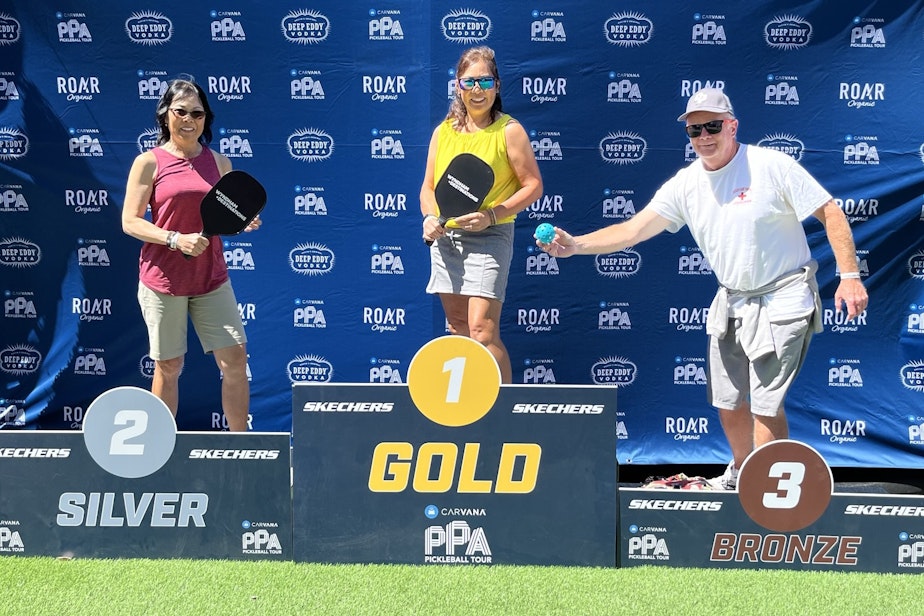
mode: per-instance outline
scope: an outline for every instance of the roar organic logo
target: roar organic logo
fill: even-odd
[[[171,40],[173,28],[172,21],[160,12],[144,11],[134,13],[125,21],[125,28],[131,42],[150,46],[163,44]]]
[[[303,45],[320,43],[326,40],[330,32],[330,21],[326,16],[316,10],[299,10],[290,12],[282,19],[281,28],[284,36],[288,41]]]
[[[492,23],[489,17],[480,11],[469,9],[457,9],[444,16],[441,21],[440,25],[443,35],[448,41],[469,45],[484,41],[489,37],[492,29]]]

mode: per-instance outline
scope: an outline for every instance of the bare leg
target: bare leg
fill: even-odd
[[[784,408],[780,408],[778,414],[774,417],[751,414],[749,403],[745,402],[735,410],[719,409],[719,416],[727,439],[732,450],[736,468],[740,468],[747,456],[755,449],[774,440],[785,439],[789,437],[788,423]]]
[[[754,419],[750,411],[750,406],[749,402],[744,402],[736,410],[718,409],[719,417],[727,440],[732,451],[735,467],[740,468],[746,458],[754,448]]]
[[[468,303],[469,297],[465,296],[449,294],[441,294],[439,295],[449,326],[449,330],[451,334],[469,337],[468,310]]]
[[[221,390],[222,406],[230,431],[246,431],[248,427],[250,387],[246,372],[247,362],[247,357],[245,345],[238,345],[221,349],[217,349],[213,352],[216,363],[223,374]]]
[[[155,368],[151,387],[151,391],[163,401],[170,410],[175,418],[178,410],[178,382],[184,363],[184,356],[166,360],[155,360]]]
[[[451,333],[470,337],[486,347],[495,359],[500,369],[502,383],[512,383],[512,368],[507,350],[500,338],[499,320],[501,315],[502,303],[496,300],[478,297],[441,294],[440,296],[450,327]]]
[[[469,315],[468,320],[471,337],[482,344],[491,352],[498,364],[501,374],[501,383],[512,383],[512,368],[507,350],[500,337],[500,326],[499,322],[502,308],[502,303],[497,300],[477,297],[471,297],[469,301]]]
[[[770,417],[757,415],[754,416],[754,447],[756,448],[774,440],[785,439],[789,437],[788,423],[784,408],[780,407],[778,414],[774,417]]]

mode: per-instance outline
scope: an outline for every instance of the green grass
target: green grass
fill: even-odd
[[[297,563],[190,560],[60,560],[36,557],[1,557],[2,584],[0,613],[8,616],[151,615],[177,616],[274,615],[513,615],[641,615],[776,616],[808,614],[900,616],[923,613],[924,579],[921,575],[825,572],[717,570],[660,567],[604,568],[509,566],[461,567],[377,565],[328,565]]]

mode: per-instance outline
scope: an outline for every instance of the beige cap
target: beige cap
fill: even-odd
[[[689,114],[698,111],[707,111],[719,113],[728,113],[734,115],[734,111],[731,103],[729,99],[725,94],[723,90],[715,88],[703,88],[694,93],[689,99],[687,104],[685,113],[678,117],[678,122],[683,122]]]

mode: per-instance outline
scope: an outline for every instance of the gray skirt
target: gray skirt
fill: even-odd
[[[431,273],[426,292],[433,294],[452,294],[481,297],[504,301],[512,257],[514,240],[514,223],[494,225],[481,232],[468,232],[457,229],[448,229],[446,235],[435,242],[430,249]]]

